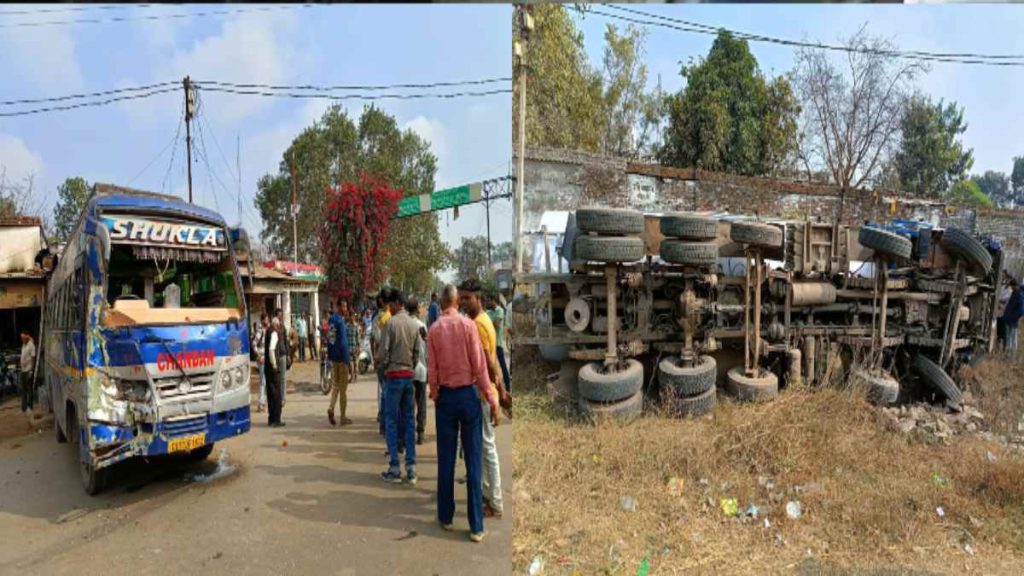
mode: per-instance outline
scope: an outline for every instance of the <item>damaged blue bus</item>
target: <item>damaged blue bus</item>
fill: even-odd
[[[249,341],[243,292],[235,258],[232,234],[219,214],[174,197],[96,183],[94,190],[49,279],[43,334],[45,384],[51,392],[57,440],[75,444],[84,488],[90,495],[101,491],[111,465],[132,457],[180,454],[199,460],[209,457],[215,442],[249,431]]]

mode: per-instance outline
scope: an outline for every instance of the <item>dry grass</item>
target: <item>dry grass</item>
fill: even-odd
[[[523,574],[535,556],[545,560],[544,574],[634,574],[645,557],[653,574],[696,573],[845,573],[849,569],[904,573],[907,566],[943,573],[1024,573],[1024,460],[976,437],[958,438],[949,446],[929,444],[886,429],[885,419],[853,391],[789,389],[775,402],[757,406],[735,404],[722,398],[712,417],[680,421],[652,415],[628,426],[609,424],[597,428],[569,424],[547,400],[543,386],[523,387],[555,369],[549,365],[531,366],[521,357],[516,381],[519,386],[514,436],[516,510],[513,559],[515,573]],[[757,520],[726,517],[719,506],[721,498],[737,498],[741,511],[752,502],[762,511]],[[804,514],[796,520],[786,517],[785,503],[799,499]],[[636,512],[625,511],[620,502],[628,495],[637,501]],[[682,490],[673,493],[666,484],[670,477],[682,478]],[[932,481],[934,472],[949,480],[945,487]],[[1024,399],[1020,376],[1014,394]],[[997,456],[995,463],[985,459],[988,450]]]

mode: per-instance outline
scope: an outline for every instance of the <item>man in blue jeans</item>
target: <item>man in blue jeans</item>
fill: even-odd
[[[403,482],[399,465],[399,433],[404,433],[401,442],[405,449],[406,476],[405,481],[412,485],[416,485],[415,460],[416,447],[415,436],[414,388],[413,379],[418,353],[419,326],[404,308],[404,295],[396,288],[387,294],[386,302],[391,314],[381,336],[382,363],[385,375],[385,399],[384,403],[385,431],[389,457],[389,469],[381,474],[383,480],[393,483]]]
[[[492,425],[498,426],[499,410],[497,395],[491,384],[478,330],[474,322],[458,314],[458,293],[454,285],[446,285],[441,296],[442,314],[429,330],[427,339],[428,381],[430,398],[434,401],[438,460],[438,519],[444,530],[452,530],[455,509],[454,484],[457,439],[460,438],[465,451],[465,459],[470,539],[474,542],[480,542],[485,538],[482,490],[482,462],[483,418],[489,417],[483,413],[481,398],[485,399],[490,411]]]

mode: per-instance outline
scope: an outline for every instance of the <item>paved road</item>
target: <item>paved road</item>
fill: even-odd
[[[174,459],[155,463],[129,462],[119,467],[107,490],[95,498],[87,496],[81,488],[71,448],[56,443],[51,430],[0,442],[0,574],[190,574],[205,570],[251,574],[328,574],[511,575],[512,500],[511,495],[511,425],[507,422],[497,430],[507,505],[505,519],[486,522],[489,536],[481,545],[468,542],[464,487],[457,487],[456,533],[444,532],[435,521],[436,455],[432,411],[428,421],[428,437],[418,457],[420,481],[416,487],[383,484],[378,475],[386,466],[383,440],[376,432],[375,382],[364,376],[350,390],[350,409],[355,425],[331,429],[326,418],[326,398],[311,386],[316,367],[311,362],[294,369],[296,387],[289,391],[284,428],[268,429],[264,413],[255,413],[252,432],[219,445],[207,463],[193,464]],[[222,446],[236,472],[209,483],[186,480],[186,476],[213,471]]]

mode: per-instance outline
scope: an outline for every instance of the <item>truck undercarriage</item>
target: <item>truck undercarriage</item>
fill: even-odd
[[[791,384],[825,385],[840,375],[865,388],[869,400],[884,405],[921,397],[959,407],[961,392],[949,374],[993,348],[998,287],[1001,281],[1001,250],[995,242],[980,240],[956,228],[940,229],[925,223],[904,221],[854,227],[826,223],[687,213],[648,215],[625,209],[582,208],[570,215],[559,255],[570,263],[568,272],[518,274],[515,281],[530,295],[514,304],[514,311],[535,326],[529,334],[517,329],[519,343],[560,350],[560,359],[577,379],[569,384],[582,415],[590,419],[608,416],[626,420],[640,414],[646,398],[674,416],[702,415],[715,408],[717,383],[739,400],[769,400]]]

